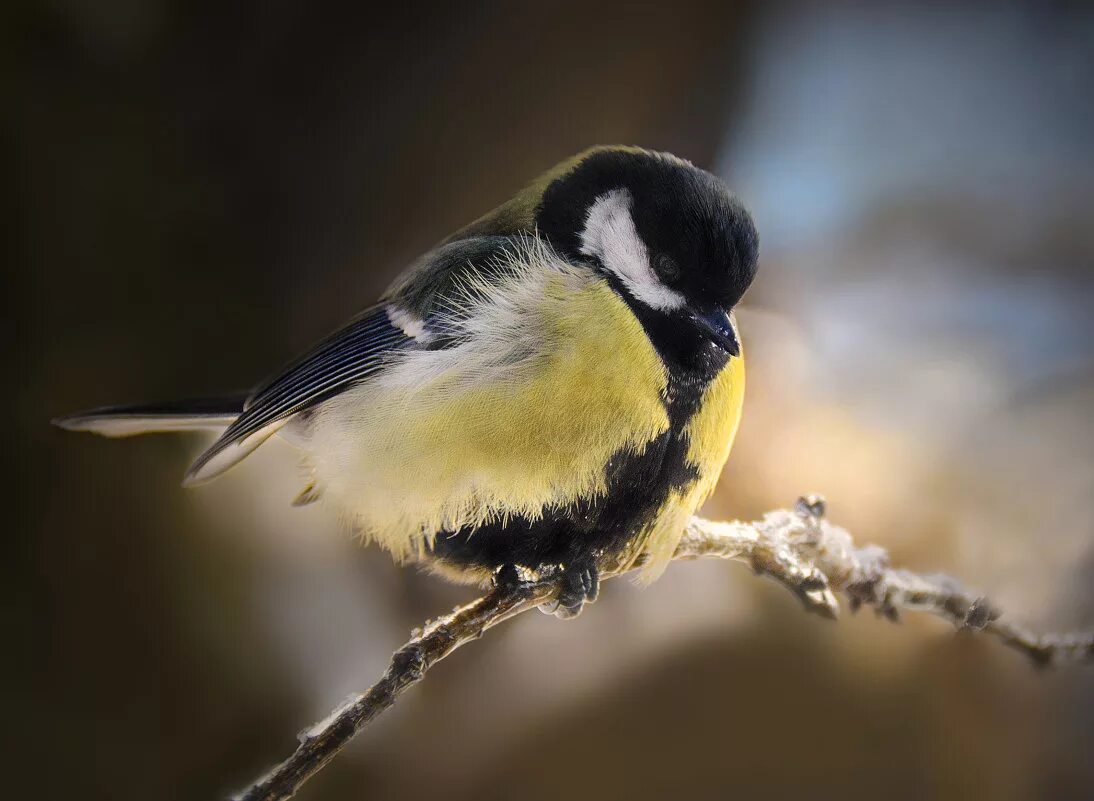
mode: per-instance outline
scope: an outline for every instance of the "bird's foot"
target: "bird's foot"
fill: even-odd
[[[597,599],[599,591],[599,571],[594,559],[584,559],[569,563],[562,568],[557,575],[557,594],[553,600],[538,607],[546,614],[552,614],[561,619],[569,619],[578,616],[586,603],[592,603]]]
[[[518,592],[526,589],[535,583],[534,579],[526,569],[511,563],[506,563],[496,570],[493,575],[493,584],[495,588],[508,592]]]
[[[599,591],[599,571],[594,558],[573,561],[565,566],[553,569],[552,573],[537,573],[512,564],[505,564],[494,572],[493,585],[500,590],[517,592],[546,581],[553,581],[556,587],[554,599],[540,605],[539,609],[546,614],[552,614],[562,619],[570,619],[580,614],[585,604],[596,601]]]

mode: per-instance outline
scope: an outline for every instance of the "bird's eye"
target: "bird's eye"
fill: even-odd
[[[677,262],[669,255],[663,253],[657,255],[655,259],[655,269],[659,276],[665,281],[669,282],[677,280],[681,276],[681,271]]]

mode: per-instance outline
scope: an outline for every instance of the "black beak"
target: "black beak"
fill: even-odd
[[[740,346],[728,312],[716,307],[713,311],[705,313],[692,313],[693,318],[702,331],[720,348],[733,356],[738,356],[740,352]]]

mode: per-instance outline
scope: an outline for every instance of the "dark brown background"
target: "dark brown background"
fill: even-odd
[[[404,263],[559,159],[594,143],[623,142],[670,150],[720,172],[754,208],[764,243],[762,271],[741,321],[750,353],[750,393],[739,444],[709,514],[751,516],[812,489],[828,494],[834,517],[913,568],[961,573],[1031,625],[1092,626],[1091,496],[1094,486],[1092,287],[1091,16],[1079,6],[1003,4],[930,13],[899,5],[678,3],[472,3],[344,9],[293,3],[49,2],[5,6],[0,36],[11,257],[5,259],[11,423],[4,431],[14,515],[8,540],[6,755],[16,762],[13,797],[212,798],[239,787],[294,746],[293,734],[374,678],[413,624],[470,596],[350,543],[324,510],[287,508],[298,482],[289,450],[272,445],[219,483],[188,493],[176,485],[199,440],[149,438],[120,443],[64,434],[46,425],[52,415],[107,402],[184,396],[245,388],[371,301]],[[829,625],[804,617],[789,596],[730,565],[679,565],[648,591],[614,581],[599,604],[572,624],[526,615],[445,663],[307,788],[301,798],[607,798],[1080,799],[1094,794],[1094,681],[1088,669],[1038,675],[1014,654],[919,619],[897,628],[865,616]]]

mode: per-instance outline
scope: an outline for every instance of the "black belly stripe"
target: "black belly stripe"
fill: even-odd
[[[596,554],[604,564],[627,552],[635,537],[656,519],[671,495],[684,493],[700,478],[697,468],[687,461],[688,441],[685,435],[686,425],[699,408],[706,386],[726,366],[729,356],[702,338],[685,320],[652,315],[644,307],[635,310],[668,370],[669,380],[662,400],[669,419],[669,430],[640,450],[629,448],[618,451],[609,461],[606,471],[606,493],[565,507],[547,508],[539,518],[513,517],[479,526],[437,533],[431,555],[454,567],[493,570],[507,563],[534,567],[565,563],[577,556]]]
[[[517,564],[532,567],[567,563],[578,555],[595,554],[609,558],[625,551],[635,535],[653,520],[672,492],[686,489],[699,478],[697,470],[686,461],[687,441],[670,429],[639,452],[629,449],[619,451],[609,461],[605,494],[562,507],[546,509],[540,518],[516,517],[454,532],[443,532],[436,537],[432,550],[433,555],[453,565],[491,570],[505,564]]]

